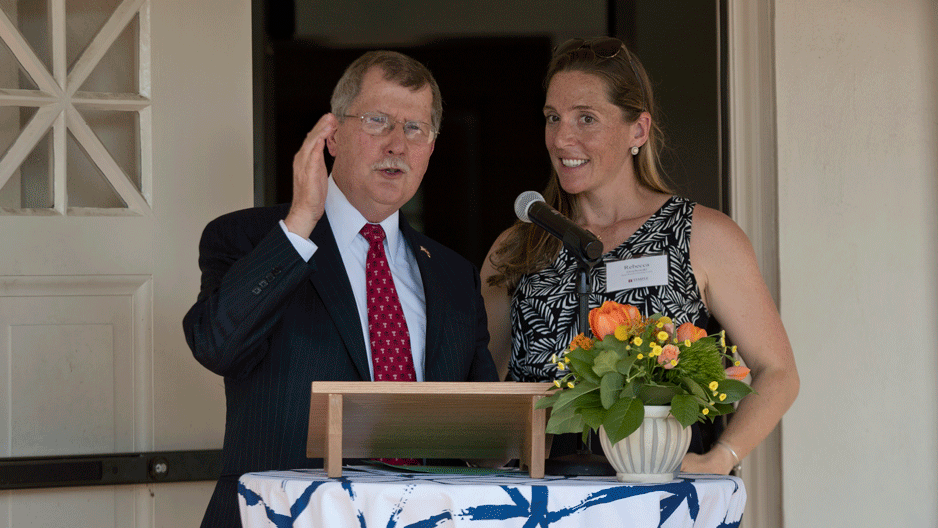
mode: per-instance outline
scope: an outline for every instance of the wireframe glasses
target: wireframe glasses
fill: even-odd
[[[350,115],[346,114],[342,117],[356,118],[360,119],[363,131],[371,135],[378,136],[382,136],[386,135],[392,131],[398,122],[402,123],[405,137],[412,142],[420,144],[428,144],[432,142],[439,133],[434,127],[427,123],[419,121],[397,121],[390,116],[386,114],[378,112],[370,112],[359,115]]]
[[[555,56],[571,54],[578,58],[589,59],[590,57],[584,54],[591,52],[593,56],[602,59],[611,59],[618,56],[620,52],[625,51],[631,69],[639,86],[641,94],[641,110],[645,111],[645,100],[644,85],[639,75],[631,54],[620,39],[612,37],[602,37],[588,40],[577,38],[569,39],[555,49]]]

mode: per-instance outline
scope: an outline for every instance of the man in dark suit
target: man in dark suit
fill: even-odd
[[[187,341],[197,361],[224,378],[227,408],[222,475],[203,520],[203,526],[240,526],[236,480],[244,472],[321,466],[322,461],[305,457],[312,380],[498,381],[488,346],[488,334],[478,272],[470,262],[412,229],[398,211],[415,193],[426,170],[443,112],[439,90],[430,72],[421,63],[395,52],[369,52],[350,65],[334,90],[331,113],[320,118],[294,158],[294,186],[292,204],[229,213],[209,223],[200,242],[201,293],[183,321]],[[389,267],[393,295],[375,295],[372,281]],[[324,147],[335,157],[331,176],[326,172]],[[384,301],[394,297],[391,316],[384,315]],[[400,328],[392,332],[381,317],[391,317]],[[371,239],[375,229],[387,238]]]

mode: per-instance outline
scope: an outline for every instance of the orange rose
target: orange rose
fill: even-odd
[[[694,342],[706,336],[706,330],[697,327],[688,321],[677,328],[677,337],[678,341],[683,342],[687,340]]]
[[[742,381],[749,375],[750,369],[746,367],[742,366],[732,366],[725,369],[725,373],[728,378],[734,379]]]
[[[624,305],[611,301],[605,301],[600,307],[592,309],[589,314],[589,325],[592,332],[597,339],[601,339],[610,334],[613,334],[618,326],[625,324],[630,325],[641,320],[641,315],[636,307],[629,305]]]

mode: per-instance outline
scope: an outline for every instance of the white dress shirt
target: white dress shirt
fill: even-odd
[[[419,268],[415,257],[399,229],[399,211],[395,213],[380,223],[386,234],[383,244],[396,289],[401,303],[410,336],[411,348],[417,381],[424,381],[424,369],[426,338],[426,310],[425,295]],[[351,285],[360,317],[371,379],[374,379],[367,310],[365,267],[370,244],[359,232],[367,222],[360,212],[352,206],[330,176],[328,180],[328,190],[325,202],[325,210]],[[281,219],[280,225],[293,245],[304,260],[308,261],[318,248],[312,241],[290,232]]]

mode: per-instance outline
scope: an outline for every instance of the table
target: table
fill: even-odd
[[[242,522],[245,528],[276,527],[318,528],[337,527],[424,528],[463,527],[477,528],[514,527],[549,528],[616,526],[642,528],[733,528],[739,526],[746,500],[746,493],[742,480],[732,476],[685,474],[667,484],[623,484],[610,477],[568,477],[548,476],[543,479],[532,479],[524,472],[467,475],[398,472],[369,466],[345,466],[341,478],[329,479],[324,470],[273,471],[244,474],[239,481],[239,499]]]

